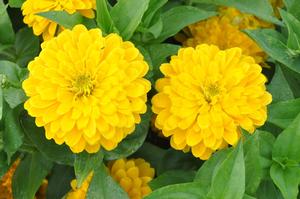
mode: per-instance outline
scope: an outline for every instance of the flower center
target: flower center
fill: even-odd
[[[94,83],[92,78],[88,75],[79,75],[72,83],[72,85],[71,89],[75,94],[77,97],[88,96],[92,93],[94,87]]]
[[[221,90],[219,86],[215,83],[211,83],[211,84],[206,85],[208,86],[204,86],[203,90],[203,94],[206,101],[209,103],[213,101],[213,98],[219,94]]]

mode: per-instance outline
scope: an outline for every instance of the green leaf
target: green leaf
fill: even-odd
[[[127,157],[132,154],[139,149],[144,142],[146,138],[149,129],[150,121],[152,113],[150,108],[148,105],[147,110],[147,112],[141,116],[141,123],[138,124],[135,128],[134,132],[126,137],[117,147],[117,148],[111,151],[104,151],[105,153],[105,159],[108,160],[120,159],[121,158]]]
[[[185,183],[193,181],[193,179],[195,175],[195,171],[177,170],[171,170],[165,172],[151,181],[150,182],[149,184],[152,190],[156,190],[157,189],[165,186],[174,184]]]
[[[283,199],[280,192],[272,182],[271,180],[265,180],[263,181],[262,181],[258,189],[256,194],[258,199]]]
[[[13,177],[12,187],[14,199],[29,199],[34,198],[35,194],[42,183],[42,182],[50,171],[52,167],[52,163],[41,154],[39,153],[32,153],[34,154],[29,154],[22,160],[20,164],[17,168]]]
[[[0,87],[0,122],[2,120],[3,112],[3,90],[1,85]],[[1,83],[1,78],[0,81]]]
[[[38,55],[40,48],[39,42],[39,38],[33,35],[32,30],[28,28],[22,28],[24,29],[20,29],[16,35],[15,47],[16,51],[16,63],[21,66],[24,67],[26,67],[29,61],[31,60]]]
[[[188,6],[179,6],[172,8],[164,13],[162,15],[163,29],[159,38],[153,41],[154,42],[159,42],[163,41],[168,38],[175,35],[177,33],[182,29],[187,26],[193,23],[203,20],[212,16],[216,15],[216,12],[212,12],[199,9],[194,7]]]
[[[9,0],[9,6],[15,8],[20,8],[25,0]]]
[[[70,14],[64,11],[50,11],[46,12],[38,13],[37,15],[44,17],[51,20],[68,29],[72,29],[75,25],[83,23],[82,22],[84,17],[79,13],[77,12],[73,14]]]
[[[4,174],[5,176],[5,174],[8,170],[10,168],[10,164],[8,164],[7,160],[7,156],[5,152],[1,150],[0,151],[0,178],[1,180]]]
[[[265,131],[257,130],[256,131],[253,139],[257,142],[259,150],[259,155],[257,154],[260,160],[259,161],[260,164],[262,169],[263,169],[263,173],[264,177],[268,177],[269,175],[269,171],[272,164],[272,153],[273,145],[275,141],[275,137],[270,133]]]
[[[212,184],[209,192],[207,196],[210,198],[235,199],[242,199],[245,191],[245,168],[242,141],[236,147],[227,157],[215,172],[212,180]]]
[[[98,0],[96,1],[97,13],[97,18],[96,18],[98,26],[107,34],[113,32],[114,28],[117,29],[114,27],[114,23],[110,14],[108,10],[107,3],[108,3],[107,0]]]
[[[24,102],[27,98],[22,88],[16,88],[10,87],[6,89],[3,89],[3,95],[5,100],[9,105],[12,109],[16,107],[20,104]]]
[[[167,0],[150,0],[148,8],[143,17],[143,20],[142,20],[145,27],[149,27],[154,17],[160,9],[164,5],[169,1]]]
[[[5,84],[9,84],[15,87],[21,87],[21,77],[23,72],[22,69],[19,68],[19,66],[12,62],[8,61],[1,60],[0,63],[0,74],[4,75],[4,80],[2,76],[2,82],[1,82],[3,87],[4,87],[7,85]]]
[[[289,84],[290,87],[293,92],[295,98],[299,98],[300,96],[300,73],[295,73],[295,72],[291,70],[287,67],[282,66],[281,68],[284,75],[286,79]]]
[[[172,185],[166,186],[156,190],[149,195],[144,198],[145,199],[204,199],[206,198],[201,188],[200,183],[194,182],[190,183],[185,183]]]
[[[244,149],[245,169],[245,174],[246,183],[245,192],[248,194],[253,195],[255,194],[258,187],[263,176],[263,170],[261,162],[260,153],[259,148],[260,150],[260,140],[259,131],[258,131],[254,133],[254,135],[248,137],[248,138],[244,144]]]
[[[268,0],[250,0],[252,1],[246,0],[194,0],[194,2],[205,3],[213,4],[217,5],[221,5],[230,7],[234,7],[243,12],[255,15],[260,18],[273,23],[280,25],[281,23],[279,20],[274,17],[273,9]]]
[[[102,164],[103,156],[103,154],[100,150],[98,153],[94,154],[90,154],[86,152],[83,152],[75,155],[75,157],[74,168],[77,181],[77,187],[81,187],[82,184],[91,171],[92,171],[98,166]]]
[[[273,159],[284,159],[289,158],[287,159],[292,160],[298,163],[300,162],[300,149],[299,145],[300,141],[300,114],[298,114],[298,115],[292,123],[278,136],[274,144],[273,151]]]
[[[65,164],[73,166],[74,160],[74,155],[69,148],[65,145],[60,145],[56,144],[53,140],[47,140],[45,136],[44,128],[40,128],[35,125],[34,118],[32,118],[27,115],[23,115],[21,119],[21,125],[24,130],[24,131],[27,136],[35,146],[42,154],[50,159],[54,162],[62,164]]]
[[[69,192],[71,188],[70,183],[75,177],[74,175],[74,171],[73,167],[68,166],[64,165],[55,164],[48,179],[48,184],[47,189],[46,198],[53,199],[61,199],[65,194]]]
[[[19,107],[15,109],[10,109],[8,106],[6,110],[5,108],[4,123],[3,137],[4,145],[4,150],[7,154],[9,159],[16,151],[17,151],[22,144],[23,142],[23,138],[24,136],[22,128],[21,129],[19,119],[22,108],[23,107]]]
[[[274,104],[269,105],[268,110],[268,119],[267,117],[268,122],[269,122],[278,126],[284,129],[285,128],[294,120],[300,111],[300,98],[292,100],[278,102]]]
[[[279,33],[274,30],[270,29],[258,29],[254,30],[244,30],[252,39],[256,41],[261,48],[271,57],[281,63],[285,65],[292,70],[298,73],[300,73],[300,56],[296,56],[291,49],[288,48],[282,39],[282,37]]]
[[[113,178],[108,174],[106,169],[104,165],[102,164],[99,168],[95,169],[87,194],[86,199],[129,199],[129,198],[126,192],[119,186],[117,182],[115,182]]]
[[[299,3],[298,0],[283,0],[284,3],[286,8],[287,8],[288,12],[295,16],[299,21],[300,19],[300,10],[298,8]]]
[[[270,173],[272,179],[277,186],[280,190],[284,198],[285,199],[297,199],[298,191],[298,186],[300,182],[300,168],[299,166],[295,167],[290,167],[288,166],[283,168],[282,166],[275,162],[274,163],[271,168]]]
[[[149,1],[151,0],[119,0],[115,6],[111,9],[110,13],[116,27],[119,31],[121,35],[124,40],[129,40],[132,36],[138,26],[141,22],[143,16],[148,7]]]
[[[281,9],[280,8],[280,13],[283,20],[288,29],[289,36],[288,39],[287,46],[292,49],[296,50],[300,49],[299,43],[300,39],[300,28],[299,30],[300,25],[300,21],[297,20],[294,16],[287,12]]]
[[[15,34],[9,17],[7,11],[6,12],[7,7],[2,0],[1,2],[0,0],[0,43],[3,44],[11,44],[14,42],[15,38]]]
[[[214,173],[217,169],[222,163],[226,158],[228,155],[228,154],[232,152],[232,148],[230,148],[228,149],[219,151],[214,154],[213,155],[210,159],[204,162],[204,163],[197,172],[195,177],[194,180],[195,182],[199,182],[200,186],[204,191],[206,193],[208,193],[211,186],[213,175]]]
[[[278,65],[276,65],[275,72],[275,73],[270,84],[268,85],[268,89],[269,91],[272,95],[272,102],[275,103],[281,101],[289,100],[294,99],[294,95],[293,92],[290,87],[287,80],[282,71],[281,67]]]

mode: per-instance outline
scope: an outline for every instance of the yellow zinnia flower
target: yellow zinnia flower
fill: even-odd
[[[38,36],[42,35],[44,40],[48,40],[54,36],[58,30],[58,25],[54,22],[43,17],[37,15],[38,13],[50,11],[65,11],[70,14],[74,14],[77,10],[79,12],[84,16],[90,18],[94,18],[94,11],[91,9],[95,8],[95,0],[26,0],[23,4],[21,9],[24,16],[24,23],[33,28],[34,34]]]
[[[178,55],[171,57],[170,63],[162,64],[160,68],[165,77],[160,79],[156,83],[156,88],[159,92],[152,98],[152,109],[154,113],[158,114],[155,124],[157,128],[162,129],[162,133],[167,137],[171,136],[171,146],[179,151],[190,147],[194,156],[203,159],[208,159],[213,152],[230,144],[235,145],[239,139],[242,128],[253,134],[256,127],[263,125],[267,117],[267,112],[266,105],[271,102],[272,97],[266,90],[265,83],[267,79],[261,72],[261,67],[256,63],[252,57],[242,55],[241,48],[233,48],[226,50],[221,50],[216,46],[203,44],[193,48],[191,47],[179,49]]]
[[[110,174],[120,185],[124,189],[128,195],[130,199],[140,199],[152,192],[152,191],[148,184],[154,177],[154,170],[149,163],[139,157],[138,159],[129,159],[131,160],[124,159],[120,159],[115,161],[109,162],[108,170]],[[80,188],[77,188],[77,181],[73,180],[71,183],[72,190],[67,195],[66,199],[85,199],[88,188],[93,175],[92,171],[84,182]]]
[[[190,36],[182,38],[178,37],[183,43],[184,47],[195,47],[200,44],[212,44],[216,45],[223,50],[234,47],[240,47],[245,55],[251,56],[255,59],[258,64],[264,62],[267,56],[259,46],[249,37],[244,33],[240,30],[247,29],[267,28],[271,28],[274,26],[271,24],[263,21],[252,15],[243,13],[234,8],[223,7],[219,9],[219,16],[216,16],[203,21],[201,21],[191,25],[185,30]]]
[[[147,108],[146,104],[147,93],[151,88],[150,82],[142,77],[148,72],[148,66],[138,49],[129,41],[122,41],[121,37],[116,34],[111,34],[103,38],[100,29],[87,30],[83,25],[77,25],[71,30],[65,30],[57,37],[43,43],[41,54],[28,64],[29,76],[23,83],[23,88],[29,98],[24,105],[30,116],[36,117],[36,125],[40,127],[44,126],[47,139],[54,139],[57,144],[66,143],[74,153],[78,153],[84,150],[90,153],[98,152],[101,144],[106,150],[113,150],[121,140],[134,131],[135,125],[141,121],[140,114],[145,113]]]

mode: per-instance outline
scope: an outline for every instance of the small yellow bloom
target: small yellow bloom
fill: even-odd
[[[211,44],[216,45],[223,50],[234,47],[238,47],[242,49],[243,54],[254,57],[257,63],[261,63],[264,62],[267,56],[259,46],[249,37],[244,33],[240,30],[247,29],[267,28],[271,28],[274,26],[271,24],[263,21],[252,15],[243,13],[234,8],[223,7],[219,9],[219,16],[216,16],[203,21],[198,22],[189,26],[185,31],[189,34],[188,38],[182,38],[180,39],[185,47],[195,47],[200,44]]]
[[[43,17],[37,15],[38,13],[50,11],[65,11],[70,14],[76,13],[76,11],[80,12],[84,16],[90,18],[94,18],[94,13],[93,8],[95,8],[95,0],[26,0],[22,6],[22,12],[24,16],[24,23],[33,28],[34,34],[38,36],[42,35],[44,40],[49,40],[55,35],[57,31],[60,31],[56,23]]]
[[[271,102],[272,97],[266,90],[265,84],[266,78],[261,72],[261,67],[256,63],[252,57],[242,55],[241,48],[233,48],[225,50],[221,50],[216,46],[203,44],[193,48],[191,47],[179,49],[178,55],[171,57],[170,63],[162,64],[160,68],[165,77],[160,79],[156,83],[156,88],[159,92],[152,98],[152,111],[158,115],[155,124],[157,128],[161,129],[163,134],[167,137],[171,136],[171,146],[178,150],[183,150],[190,147],[194,156],[204,160],[209,158],[213,152],[227,146],[227,144],[234,145],[238,142],[241,132],[241,127],[250,133],[254,132],[256,127],[263,125],[267,117],[267,111],[266,106]]]
[[[154,176],[154,170],[149,163],[139,157],[138,159],[129,159],[131,160],[124,159],[120,159],[115,161],[109,162],[108,169],[110,174],[120,185],[124,189],[128,195],[130,199],[140,199],[147,195],[152,191],[148,184],[152,180]],[[92,171],[84,182],[80,188],[77,188],[77,181],[73,180],[71,183],[72,190],[67,195],[66,199],[85,199],[88,189],[90,183],[93,175]]]
[[[91,172],[86,179],[85,179],[80,188],[77,188],[77,180],[75,179],[71,181],[71,183],[72,191],[71,191],[66,195],[66,199],[85,199],[87,194],[88,188],[93,176],[93,172]]]
[[[140,199],[152,192],[152,191],[148,184],[153,178],[154,176],[154,172],[155,172],[153,168],[151,168],[150,164],[144,160],[140,158],[136,159],[130,159],[128,160],[124,159],[120,159],[112,162],[110,162],[109,166],[110,174],[120,185],[128,194],[130,199]]]
[[[141,122],[140,114],[146,113],[147,92],[152,88],[150,82],[143,78],[148,70],[148,66],[138,49],[129,41],[122,41],[121,37],[116,34],[111,34],[103,38],[100,29],[87,30],[83,25],[77,25],[71,30],[65,30],[57,37],[43,43],[41,54],[28,64],[29,76],[23,83],[23,88],[29,98],[23,105],[30,115],[36,118],[36,125],[45,128],[46,138],[53,139],[58,144],[66,143],[75,154],[85,150],[90,153],[96,153],[102,145],[106,150],[112,150],[129,134],[133,132],[136,124]]]

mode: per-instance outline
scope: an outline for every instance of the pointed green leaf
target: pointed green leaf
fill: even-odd
[[[284,10],[282,9],[280,9],[280,14],[284,22],[288,29],[289,35],[288,39],[287,46],[292,49],[299,50],[300,48],[299,44],[300,38],[300,28],[299,30],[300,25],[300,21],[292,15]]]
[[[106,169],[104,165],[99,166],[94,172],[93,177],[89,186],[87,194],[86,199],[129,199],[129,198],[126,192],[121,188],[117,182],[115,182],[113,178],[108,174]]]
[[[280,190],[284,198],[285,199],[297,199],[298,191],[298,186],[300,182],[300,168],[299,166],[295,167],[290,167],[288,166],[284,168],[280,165],[279,164],[274,162],[274,163],[271,168],[270,173],[272,179],[277,186]]]
[[[27,28],[23,28],[18,31],[16,35],[15,47],[16,51],[16,62],[19,66],[26,67],[29,61],[33,60],[35,56],[37,56],[40,50],[40,47],[39,38],[37,37],[33,34],[31,29]]]
[[[173,36],[185,27],[196,22],[206,19],[212,16],[216,15],[216,13],[199,9],[195,7],[187,6],[177,6],[173,8],[172,8],[164,13],[162,15],[163,29],[159,38],[153,41],[154,42],[160,42],[172,36]]]
[[[268,122],[269,122],[278,126],[284,129],[285,128],[294,120],[300,111],[300,98],[297,99],[284,101],[279,102],[269,105],[268,110],[268,119],[267,117]]]
[[[82,184],[91,171],[92,171],[98,166],[102,164],[103,156],[103,154],[100,150],[99,152],[94,154],[90,154],[86,152],[83,152],[75,155],[75,157],[74,168],[77,181],[77,187],[81,187]]]
[[[236,147],[227,157],[215,172],[212,180],[212,184],[209,192],[207,196],[210,198],[219,199],[219,198],[226,199],[242,199],[245,191],[245,168],[243,151],[243,147],[241,141]]]
[[[9,17],[7,11],[6,12],[7,7],[2,0],[1,2],[0,0],[0,44],[13,44],[13,43],[15,39],[15,34]]]
[[[293,92],[290,87],[287,80],[282,71],[281,67],[278,64],[275,69],[275,73],[270,84],[268,85],[268,89],[269,91],[272,95],[272,103],[276,103],[276,102],[294,99],[294,95]]]
[[[52,167],[52,163],[41,154],[39,153],[32,153],[34,154],[29,154],[22,160],[20,164],[17,168],[13,177],[12,186],[14,199],[30,199],[34,198],[35,194],[39,188],[42,183],[42,182],[50,171]]]
[[[5,110],[4,121],[3,139],[4,143],[4,150],[7,154],[9,159],[16,151],[17,151],[22,144],[23,142],[23,136],[24,138],[23,130],[20,126],[20,124],[19,120],[22,107],[18,107],[14,109],[10,109],[8,106]]]
[[[97,13],[97,18],[96,18],[98,26],[107,34],[113,32],[114,28],[114,23],[110,14],[108,10],[107,3],[108,3],[107,0],[98,0],[96,1]]]
[[[225,149],[227,150],[222,150],[217,152],[208,160],[204,162],[204,163],[197,172],[197,173],[194,180],[195,182],[199,182],[200,186],[201,186],[205,193],[208,193],[211,186],[212,181],[214,173],[227,157],[232,151],[232,149]]]
[[[76,12],[74,14],[70,14],[65,11],[47,11],[49,12],[44,12],[38,13],[38,15],[46,18],[51,20],[64,27],[68,29],[72,29],[75,25],[80,24],[83,22],[83,18],[84,18],[80,13]]]
[[[279,33],[274,30],[268,29],[257,29],[255,30],[244,30],[252,39],[256,41],[261,48],[270,56],[274,59],[285,65],[292,70],[298,73],[300,73],[300,57],[293,53],[293,51],[287,47],[282,37]]]
[[[110,13],[116,27],[119,31],[124,40],[129,40],[132,36],[138,26],[141,22],[143,16],[147,9],[149,4],[149,0],[119,0],[116,5],[112,8]]]
[[[280,159],[284,159],[288,158],[288,160],[292,160],[298,163],[300,163],[300,149],[299,145],[300,141],[300,114],[298,114],[298,115],[294,120],[277,138],[274,144],[273,151],[273,155],[272,153],[273,158]]]

